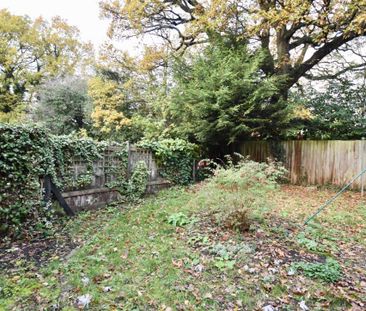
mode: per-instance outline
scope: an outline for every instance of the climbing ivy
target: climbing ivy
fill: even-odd
[[[22,223],[37,215],[40,218],[44,216],[44,209],[41,209],[40,200],[40,195],[39,176],[46,174],[55,174],[54,167],[50,167],[47,163],[53,163],[52,152],[50,148],[46,148],[48,140],[44,132],[36,128],[5,126],[0,126],[0,210],[0,232],[4,232],[13,231],[17,233],[21,230]]]
[[[143,141],[139,143],[139,146],[152,151],[158,163],[160,171],[159,170],[161,176],[178,185],[187,185],[193,181],[192,175],[193,165],[193,160],[195,159],[198,152],[198,146],[181,139],[163,139],[158,141]]]
[[[134,202],[139,200],[144,194],[145,193],[148,181],[148,169],[146,163],[143,161],[139,161],[136,165],[134,169],[131,177],[128,181],[126,185],[126,189],[124,193],[129,200]]]
[[[55,136],[47,133],[44,129],[33,126],[9,125],[0,125],[0,235],[18,236],[25,233],[29,234],[33,229],[49,225],[53,214],[52,209],[44,203],[41,183],[43,176],[50,175],[53,181],[61,190],[68,189],[78,189],[91,183],[94,174],[93,169],[93,163],[102,157],[103,153],[110,144],[106,142],[96,142],[91,139],[68,136]],[[165,139],[160,141],[150,142],[142,142],[139,146],[152,150],[160,167],[160,175],[176,184],[189,184],[192,180],[192,166],[196,151],[196,146],[180,139]],[[117,167],[110,166],[106,173],[115,178],[107,186],[117,189],[126,198],[130,201],[135,201],[143,195],[146,189],[148,173],[145,163],[138,163],[130,179],[127,181],[127,164],[128,154],[127,145],[120,145],[115,155],[119,163]],[[70,169],[73,159],[79,159],[86,164],[86,171],[75,177]]]
[[[130,202],[138,202],[145,193],[148,181],[148,169],[146,163],[142,161],[137,162],[130,178],[127,178],[128,149],[124,147],[117,155],[119,159],[119,166],[115,167],[111,172],[116,178],[105,186],[117,190],[121,195],[124,200]]]
[[[97,143],[90,139],[67,136],[54,136],[49,134],[42,128],[31,126],[0,125],[0,235],[18,236],[23,233],[29,234],[35,226],[40,227],[44,224],[49,224],[49,220],[52,215],[52,211],[43,201],[41,182],[43,175],[50,175],[54,183],[58,185],[61,189],[73,186],[78,187],[90,183],[92,176],[92,163],[101,156],[108,144],[104,142]],[[78,176],[77,180],[72,180],[69,169],[73,158],[81,158],[87,165],[87,171]]]

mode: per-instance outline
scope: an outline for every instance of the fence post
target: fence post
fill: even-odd
[[[361,153],[361,170],[365,169],[364,168],[364,147],[365,143],[364,142],[364,138],[362,138],[360,151]],[[361,197],[365,196],[364,195],[364,173],[361,177]]]
[[[50,202],[51,198],[51,193],[53,193],[60,205],[68,216],[74,216],[75,214],[74,212],[69,206],[63,197],[60,191],[56,185],[52,182],[51,176],[47,175],[45,176],[44,177],[44,182],[45,192],[44,199],[46,203]]]
[[[127,181],[130,177],[131,171],[131,148],[130,143],[131,142],[127,141],[127,146],[128,156],[127,171]]]
[[[45,175],[47,176],[44,176],[44,200],[46,203],[47,204],[51,199],[51,177],[49,175]]]
[[[196,166],[195,159],[193,159],[193,168],[192,175],[193,181],[195,184],[196,180]]]

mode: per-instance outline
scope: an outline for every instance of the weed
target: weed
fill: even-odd
[[[214,263],[215,267],[219,269],[221,271],[228,269],[233,269],[236,262],[235,260],[230,260],[223,258],[219,257],[215,259]]]
[[[324,251],[324,248],[317,242],[313,240],[306,238],[304,233],[302,231],[297,237],[297,241],[299,244],[299,245],[304,247],[311,251],[320,252]]]
[[[311,278],[320,279],[326,282],[330,283],[337,282],[341,278],[342,274],[341,266],[339,264],[335,259],[328,258],[325,263],[315,263],[299,262],[292,265],[292,269],[299,271],[302,271],[304,275]]]
[[[177,213],[175,213],[169,216],[168,219],[168,223],[176,227],[182,227],[190,223],[190,219],[184,214],[181,212]]]
[[[193,236],[195,237],[190,237],[188,241],[188,244],[192,246],[202,246],[209,245],[210,242],[208,237],[206,236]]]

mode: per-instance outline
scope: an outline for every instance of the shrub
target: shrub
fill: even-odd
[[[268,206],[267,197],[270,191],[274,190],[277,185],[276,181],[284,173],[283,169],[277,167],[273,164],[259,163],[252,161],[242,160],[237,164],[233,164],[230,160],[227,168],[220,167],[216,169],[213,176],[207,180],[197,194],[196,200],[201,206],[210,210],[214,214],[216,222],[223,227],[243,231],[248,230],[250,225],[250,219],[255,213],[259,214]]]
[[[243,203],[237,203],[237,205],[228,212],[222,220],[222,223],[225,228],[233,229],[241,231],[248,231],[250,227],[250,222],[248,216],[248,209],[244,207]]]
[[[128,181],[126,191],[121,194],[125,194],[128,199],[132,201],[136,201],[141,198],[144,194],[145,193],[148,180],[148,171],[146,163],[143,161],[139,161],[136,165],[131,177]]]

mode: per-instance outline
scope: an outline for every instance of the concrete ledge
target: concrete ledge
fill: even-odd
[[[65,200],[70,207],[74,212],[85,210],[91,210],[103,207],[108,204],[117,201],[121,198],[120,194],[116,190],[105,188],[100,188],[98,189],[92,189],[77,191],[67,192],[62,194]]]
[[[70,191],[62,193],[62,194],[65,199],[68,198],[78,196],[95,194],[102,193],[112,192],[116,192],[116,190],[108,188],[96,188],[94,189],[90,189],[74,191]]]
[[[171,183],[169,181],[161,179],[160,179],[156,181],[150,181],[147,185],[146,193],[150,194],[155,193],[163,189],[169,188],[171,185]]]
[[[92,210],[98,208],[103,207],[108,204],[119,200],[122,198],[118,191],[114,189],[110,189],[103,187],[105,188],[85,189],[87,190],[70,191],[62,193],[62,196],[73,211],[76,212],[84,210]],[[160,180],[152,181],[148,182],[146,189],[146,193],[150,194],[155,193],[163,189],[170,187],[171,183],[167,180],[159,179]]]

